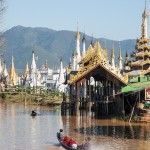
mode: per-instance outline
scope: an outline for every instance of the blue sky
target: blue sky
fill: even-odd
[[[114,40],[135,39],[141,36],[141,29],[142,15],[145,5],[145,0],[7,0],[6,4],[7,8],[4,16],[3,17],[3,22],[2,27],[4,31],[9,29],[14,26],[21,25],[27,27],[45,27],[50,29],[59,30],[64,30],[77,31],[77,21],[80,32],[84,32],[84,26],[85,28],[85,34],[92,35],[97,38],[101,37],[110,39]],[[147,9],[150,14],[150,2],[147,0]],[[150,25],[147,26],[150,27]]]

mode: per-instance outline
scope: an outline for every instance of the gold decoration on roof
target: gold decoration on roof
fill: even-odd
[[[106,50],[103,50],[103,54],[105,58],[108,58],[107,52],[107,48]]]
[[[87,54],[92,54],[94,51],[93,47],[90,45],[87,51]]]
[[[70,76],[69,80],[72,80],[74,77],[73,73],[72,75],[71,73]]]
[[[80,34],[78,30],[75,37],[77,38],[75,39],[80,39]]]
[[[108,59],[108,52],[106,44],[106,39],[105,41],[105,48],[104,52],[105,50],[104,54],[107,59]]]
[[[150,41],[150,39],[143,37],[142,37],[138,39],[137,38],[136,42],[141,44],[144,43],[149,43]]]
[[[81,63],[84,63],[89,61],[93,55],[94,54],[94,50],[92,46],[90,45],[87,51],[87,52],[84,57],[81,61]]]
[[[145,60],[140,60],[133,62],[131,62],[131,66],[142,66],[146,64],[150,64],[150,59],[148,58]]]
[[[141,68],[142,66],[142,71],[144,68],[144,70],[148,68],[149,66],[150,68],[150,40],[147,36],[147,31],[148,17],[148,13],[146,9],[146,5],[145,3],[145,8],[143,13],[142,16],[142,35],[140,39],[139,37],[136,41],[136,45],[135,49],[136,51],[132,53],[131,57],[133,57],[135,61],[131,61],[131,64],[129,60],[129,62],[131,69],[138,70],[139,70],[139,66]],[[144,66],[145,65],[147,66]]]
[[[102,50],[99,40],[98,42],[97,40],[94,46],[95,51],[97,52],[101,52]]]
[[[136,48],[138,50],[144,50],[145,48],[150,49],[150,45],[144,44],[140,45],[137,45]]]
[[[140,61],[131,62],[131,64],[129,65],[134,66],[142,66],[142,60]]]
[[[75,76],[71,76],[70,79],[69,85],[70,84],[72,84],[82,77],[87,74],[94,69],[99,66],[103,67],[106,70],[118,79],[125,84],[129,83],[128,82],[128,75],[123,75],[119,73],[121,72],[117,69],[114,70],[110,64],[108,59],[106,57],[106,51],[104,50],[102,50],[101,46],[100,48],[100,43],[98,42],[96,42],[94,46],[94,49],[90,46],[87,51],[87,53],[83,59],[81,60],[79,70],[78,68],[78,72]]]
[[[146,56],[150,57],[150,52],[146,50],[147,51],[142,51],[138,53],[133,54],[135,58],[136,57],[142,57]]]
[[[150,73],[150,66],[147,70],[143,70],[141,71],[141,75],[144,75]]]

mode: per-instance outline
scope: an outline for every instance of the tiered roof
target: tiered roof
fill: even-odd
[[[98,40],[92,48],[91,44],[88,49],[86,54],[84,56],[80,62],[80,66],[76,75],[71,75],[70,78],[69,84],[72,84],[78,80],[79,80],[90,72],[96,68],[100,66],[101,67],[124,84],[127,84],[128,80],[128,76],[126,75],[122,75],[120,72],[119,68],[115,67],[116,68],[113,68],[108,59],[107,55],[107,51],[102,49]]]
[[[148,13],[146,9],[146,5],[143,13],[142,16],[142,33],[141,38],[137,39],[136,44],[135,51],[131,54],[132,60],[129,64],[130,64],[131,70],[141,70],[141,74],[144,74],[142,73],[146,71],[144,70],[149,70],[150,64],[150,40],[147,36],[147,27],[148,17]]]

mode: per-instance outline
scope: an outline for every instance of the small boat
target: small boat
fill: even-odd
[[[38,114],[34,111],[32,111],[31,116],[36,116]]]
[[[73,148],[72,148],[68,145],[64,143],[63,144],[63,140],[62,142],[59,137],[59,133],[57,131],[57,138],[60,143],[60,145],[66,149],[67,150],[78,150]]]

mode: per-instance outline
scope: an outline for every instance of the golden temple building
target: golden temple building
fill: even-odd
[[[147,35],[147,25],[148,13],[145,6],[144,12],[142,15],[142,34],[141,38],[137,39],[136,46],[136,51],[131,54],[131,60],[126,52],[126,54],[124,65],[122,65],[123,59],[121,55],[121,45],[119,42],[119,51],[117,58],[114,52],[115,50],[114,46],[114,42],[112,43],[111,62],[108,58],[106,43],[104,50],[101,46],[100,41],[96,41],[94,45],[92,41],[87,50],[85,50],[85,44],[86,40],[84,35],[82,41],[82,51],[81,56],[77,55],[80,54],[79,50],[80,42],[79,44],[80,38],[80,34],[77,30],[76,37],[76,48],[72,56],[72,61],[70,60],[69,66],[67,70],[69,72],[68,83],[70,87],[70,101],[73,105],[74,109],[77,110],[81,108],[87,108],[91,111],[93,107],[97,109],[96,112],[97,113],[105,115],[124,114],[125,106],[129,107],[124,100],[124,96],[122,96],[121,89],[129,84],[129,79],[133,77],[133,76],[150,75],[150,40]],[[118,60],[116,64],[115,60],[115,56]]]
[[[108,99],[109,97],[109,101],[114,99],[118,92],[121,87],[127,85],[128,83],[128,75],[122,73],[122,64],[121,47],[119,43],[119,48],[118,65],[115,64],[114,45],[113,43],[112,45],[112,49],[111,62],[109,61],[107,52],[106,43],[104,50],[101,46],[100,41],[96,41],[94,45],[93,40],[86,51],[85,48],[85,44],[86,40],[85,38],[85,34],[83,35],[82,44],[82,52],[80,57],[75,55],[81,54],[79,52],[79,43],[80,34],[78,30],[77,32],[76,49],[73,53],[72,57],[72,61],[70,60],[68,69],[67,69],[69,73],[69,79],[68,83],[70,87],[70,102],[75,103],[74,107],[76,108],[88,106],[89,106],[90,109],[92,105],[96,105],[95,101],[99,103],[96,104],[101,106],[98,107],[102,107],[101,103],[102,104],[104,104]],[[108,106],[112,107],[112,111],[105,110],[105,114],[113,113],[113,103]]]

